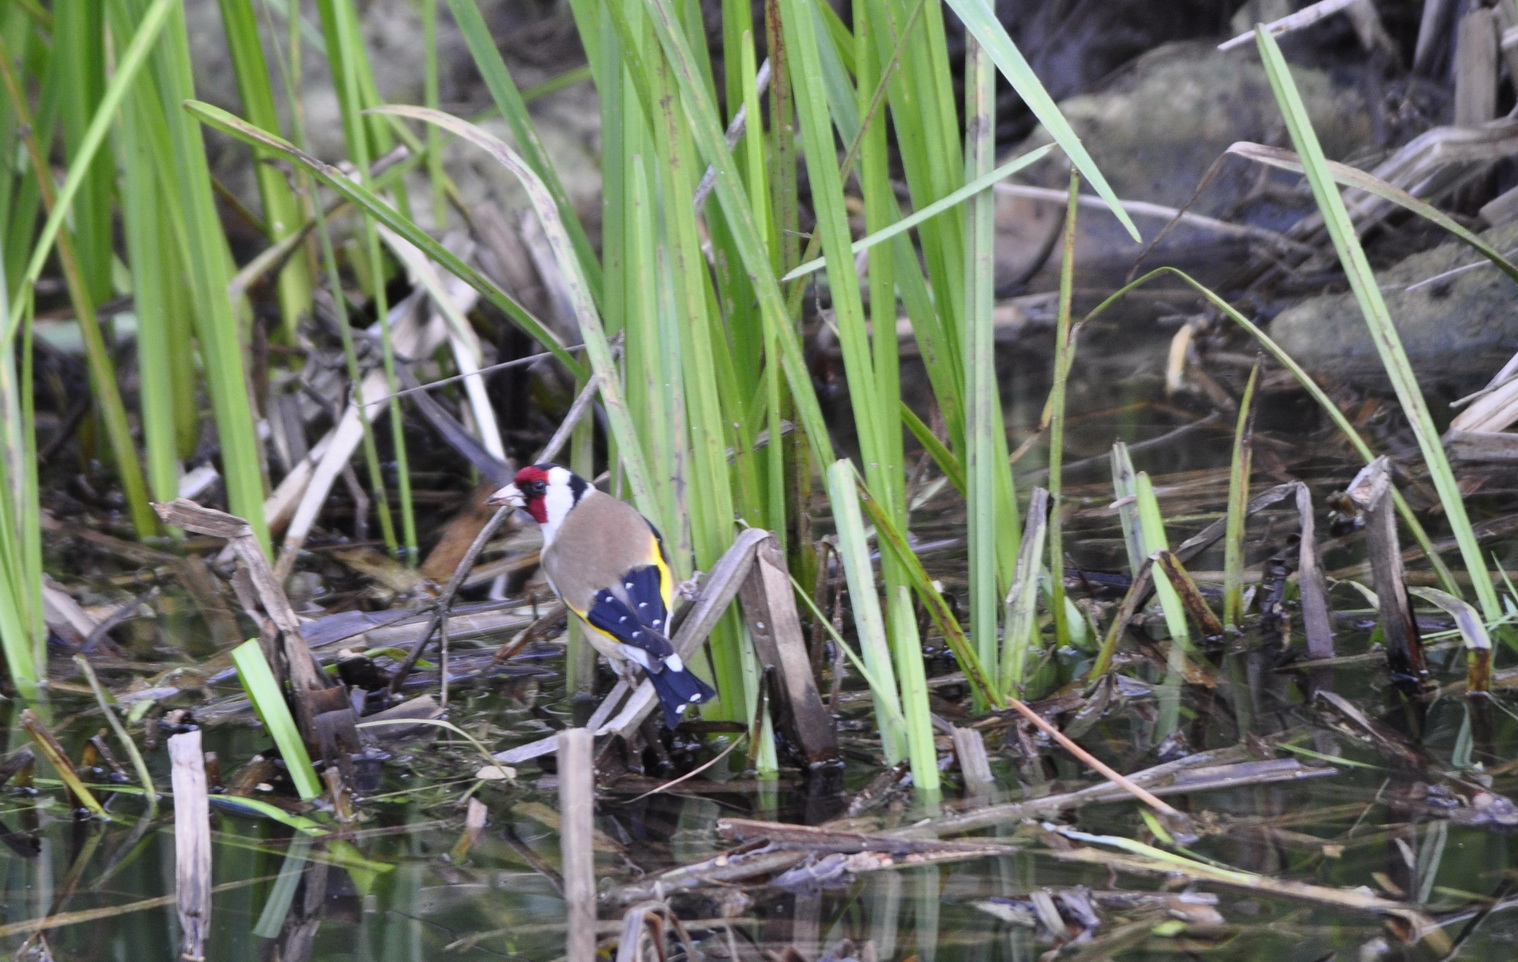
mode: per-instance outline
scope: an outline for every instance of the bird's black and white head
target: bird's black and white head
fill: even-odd
[[[505,504],[524,510],[541,526],[545,545],[551,544],[565,518],[591,488],[586,481],[562,466],[546,462],[521,468],[515,476],[513,483],[499,490],[486,500],[488,504],[499,505]]]

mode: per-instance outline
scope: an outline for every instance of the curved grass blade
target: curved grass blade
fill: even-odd
[[[877,542],[892,553],[905,569],[910,583],[927,608],[931,617],[949,645],[969,681],[994,708],[1004,707],[1006,702],[989,679],[985,669],[953,611],[900,531],[896,528],[878,501],[855,474],[860,502],[876,527]]]
[[[1256,28],[1257,40],[1269,80],[1288,129],[1302,159],[1305,174],[1378,353],[1415,436],[1486,619],[1494,623],[1504,614],[1465,508],[1464,501],[1421,390],[1342,199],[1327,168],[1326,158],[1277,42],[1260,27]]]
[[[278,136],[249,124],[226,111],[205,102],[192,100],[185,103],[185,110],[206,125],[247,143],[277,150],[306,169],[322,183],[370,214],[477,290],[493,305],[508,315],[530,336],[550,352],[578,379],[586,376],[584,365],[571,355],[547,327],[492,281],[454,255],[387,203],[346,176],[338,169],[308,154]]]
[[[260,799],[232,795],[214,794],[207,797],[211,805],[235,815],[268,819],[309,836],[322,836],[331,834],[331,829],[303,816],[297,815]]]
[[[1006,78],[1056,142],[1136,242],[1141,242],[1141,235],[1091,157],[1002,25],[986,0],[946,0],[968,30],[986,50]]]
[[[40,754],[46,758],[75,800],[95,816],[109,821],[110,817],[98,799],[83,782],[61,746],[50,731],[32,709],[22,709],[19,719],[20,726],[30,738]]]
[[[1369,173],[1336,161],[1326,160],[1323,167],[1339,185],[1365,191],[1397,205],[1439,226],[1469,246],[1514,280],[1518,282],[1518,268],[1505,255],[1441,210],[1413,195]],[[1230,146],[1226,151],[1270,166],[1303,174],[1306,170],[1300,158],[1294,151],[1248,142],[1240,142]]]
[[[574,310],[592,369],[600,377],[600,389],[618,446],[619,460],[635,502],[642,508],[652,511],[656,506],[649,479],[648,467],[634,423],[624,398],[621,380],[585,272],[553,198],[541,179],[509,145],[472,124],[442,112],[414,106],[386,105],[370,111],[420,119],[438,126],[483,149],[519,179],[537,213],[560,270]]]
[[[1041,159],[1055,148],[1051,143],[1035,149],[967,183],[963,187],[878,231],[861,238],[850,246],[851,253],[858,254],[899,235],[923,222],[948,210],[991,188],[1001,180]],[[781,282],[789,282],[822,269],[827,259],[819,257],[799,265],[780,278]]]
[[[575,209],[533,124],[521,92],[514,81],[487,26],[475,0],[447,0],[449,8],[498,110],[512,130],[513,136],[527,166],[537,174],[552,197],[564,228],[575,250],[593,298],[598,304],[602,303],[600,266],[595,257],[595,250],[576,214]]]
[[[495,759],[490,751],[477,739],[467,731],[445,719],[435,718],[413,718],[409,719],[376,719],[357,723],[358,728],[375,727],[429,725],[443,729],[464,738],[479,752],[486,762],[486,766],[480,770],[478,777],[494,780],[504,779],[509,780],[515,778],[515,772]]]
[[[101,710],[117,739],[129,756],[149,806],[150,813],[157,810],[157,794],[151,774],[141,753],[116,713],[116,700],[101,685],[88,659],[81,655],[75,655],[73,661],[85,677],[94,694]]]
[[[1491,680],[1491,640],[1479,612],[1468,603],[1450,594],[1433,588],[1409,586],[1408,592],[1438,607],[1453,618],[1467,651],[1467,692],[1488,692]]]
[[[1207,287],[1177,268],[1160,267],[1131,282],[1111,295],[1088,314],[1085,320],[1090,321],[1129,292],[1162,275],[1173,275],[1191,287],[1213,307],[1252,336],[1266,352],[1285,368],[1310,396],[1366,463],[1373,461],[1376,456],[1345,415],[1304,369],[1260,328]],[[1443,584],[1452,593],[1458,590],[1458,583],[1435,549],[1431,539],[1400,493],[1394,490],[1393,494],[1399,516],[1412,533]]]

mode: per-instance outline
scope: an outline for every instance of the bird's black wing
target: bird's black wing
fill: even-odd
[[[627,656],[640,663],[647,671],[662,671],[663,661],[674,654],[674,647],[660,628],[644,621],[628,603],[607,588],[596,593],[591,606],[584,616],[590,625],[625,646],[638,651],[643,657],[629,652]],[[660,602],[661,616],[657,618],[662,628],[662,602]],[[658,576],[655,571],[655,584]]]
[[[663,579],[668,575],[655,565],[646,565],[634,569],[623,576],[622,587],[629,606],[642,624],[654,629],[660,633],[667,635],[667,613],[663,592]]]

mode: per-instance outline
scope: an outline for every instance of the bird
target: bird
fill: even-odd
[[[578,475],[557,464],[546,462],[520,468],[512,482],[488,497],[486,503],[524,509],[540,527],[543,538],[540,566],[553,590],[588,627],[587,637],[623,677],[631,681],[631,664],[646,673],[660,701],[668,728],[675,729],[691,706],[716,697],[716,691],[688,669],[670,641],[668,624],[673,592],[673,575],[659,530],[633,506],[599,490]]]

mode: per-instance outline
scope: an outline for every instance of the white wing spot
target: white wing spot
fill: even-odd
[[[660,626],[662,619],[654,619],[651,624],[651,628],[652,627],[656,628]]]
[[[640,602],[638,605],[639,608],[645,608],[649,605],[648,604],[647,602]]]
[[[627,582],[623,585],[626,589],[630,590],[634,588],[634,584],[631,582]]]
[[[698,703],[701,698],[701,693],[695,693],[690,696],[689,701],[692,703]]]
[[[619,618],[619,623],[623,623],[626,622],[627,618],[626,616],[622,616],[620,617]]]
[[[641,631],[634,631],[631,636],[633,638],[637,638],[641,637]]]

